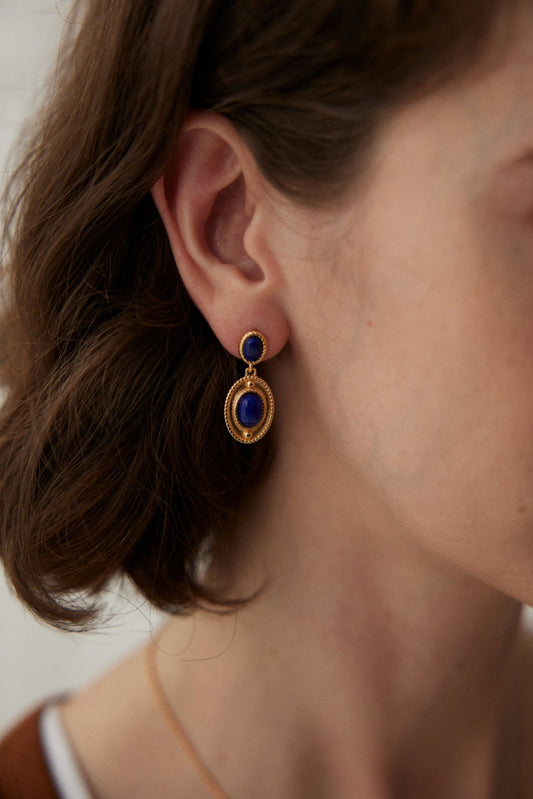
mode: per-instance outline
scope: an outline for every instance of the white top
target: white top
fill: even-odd
[[[54,701],[47,704],[41,713],[39,720],[39,732],[46,761],[55,788],[60,799],[93,799],[75,756],[60,717],[58,701]]]

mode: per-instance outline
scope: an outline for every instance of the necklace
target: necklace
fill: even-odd
[[[230,799],[222,788],[206,764],[204,763],[175,713],[164,690],[157,670],[156,653],[156,639],[149,641],[145,650],[148,681],[158,708],[174,736],[187,756],[194,769],[216,799]]]
[[[191,765],[216,799],[229,799],[228,794],[224,791],[200,756],[175,713],[164,690],[157,670],[156,653],[156,641],[150,641],[145,649],[146,659],[146,669],[148,676],[148,681],[154,698],[160,712],[178,743],[189,759]]]
[[[201,758],[174,711],[164,690],[157,670],[156,653],[157,639],[151,639],[145,647],[145,660],[149,685],[156,703],[171,732],[188,758],[192,766],[215,799],[230,799],[208,767]],[[519,764],[521,796],[528,797],[530,788],[528,775],[531,771],[524,766],[529,761],[529,755],[533,747],[532,736],[528,733],[523,712],[519,712],[520,731],[519,736],[521,741],[522,761],[522,769]]]

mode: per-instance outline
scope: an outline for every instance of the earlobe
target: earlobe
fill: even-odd
[[[238,344],[244,331],[256,328],[264,330],[272,344],[272,354],[280,350],[286,339],[287,325],[281,321],[271,277],[273,271],[267,257],[260,262],[250,254],[250,231],[256,212],[261,180],[254,159],[229,121],[215,114],[198,113],[191,116],[180,137],[173,161],[152,189],[152,195],[165,226],[177,266],[188,292],[224,346],[238,358]]]

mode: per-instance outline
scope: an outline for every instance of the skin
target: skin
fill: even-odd
[[[191,114],[172,165],[153,190],[185,285],[223,344],[236,358],[242,333],[257,328],[267,337],[271,359],[257,368],[276,396],[275,465],[246,501],[233,539],[212,567],[209,579],[242,594],[266,586],[259,598],[233,616],[218,619],[207,614],[171,621],[162,634],[157,660],[164,689],[200,754],[231,798],[327,799],[501,799],[533,797],[532,647],[521,623],[521,603],[533,603],[533,171],[533,64],[533,15],[522,12],[509,48],[494,49],[492,65],[399,111],[381,131],[371,166],[333,209],[310,209],[279,196],[259,172],[251,153],[228,121],[211,114]],[[159,715],[148,688],[139,653],[63,706],[64,722],[97,797],[209,797]]]

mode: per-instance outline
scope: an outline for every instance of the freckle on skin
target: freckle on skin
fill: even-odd
[[[520,513],[524,513],[526,510],[526,506],[524,505],[522,505],[518,507],[518,512]]]
[[[373,322],[370,320],[367,321],[367,326],[371,327],[373,326]]]

